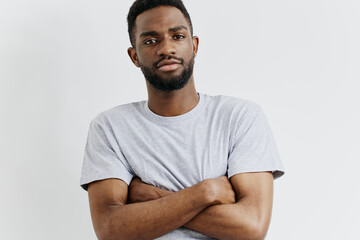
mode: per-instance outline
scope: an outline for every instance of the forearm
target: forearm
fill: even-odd
[[[211,237],[219,239],[242,239],[246,240],[255,239],[263,239],[269,224],[269,219],[265,218],[271,214],[263,214],[268,210],[251,207],[251,199],[243,198],[238,203],[228,204],[213,205],[205,209],[188,222],[183,225],[185,227]],[[161,198],[174,194],[174,192],[163,190],[149,185],[152,195],[152,198]]]
[[[108,210],[103,219],[96,223],[98,231],[96,232],[100,240],[120,239],[154,239],[178,228],[190,220],[204,209],[212,204],[211,200],[204,193],[204,189],[201,183],[191,187],[162,198],[146,202],[123,205],[118,205],[108,206]]]
[[[259,210],[250,208],[246,205],[246,201],[242,202],[231,204],[214,205],[207,208],[191,220],[184,225],[185,227],[217,239],[239,239],[243,240],[264,239],[266,231],[268,227],[268,221],[262,215]]]

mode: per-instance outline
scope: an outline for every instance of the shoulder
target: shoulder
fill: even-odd
[[[98,114],[92,119],[91,124],[106,126],[113,125],[115,122],[118,126],[118,123],[131,121],[133,119],[137,118],[138,115],[141,114],[144,105],[146,101],[137,101],[139,102],[135,102],[124,104],[119,105],[103,111]]]
[[[218,111],[225,116],[230,116],[238,118],[239,117],[247,115],[256,115],[257,111],[261,111],[261,106],[257,103],[253,101],[241,98],[231,96],[219,95],[210,95],[204,94],[205,97],[208,102],[209,109],[210,107],[212,111]]]

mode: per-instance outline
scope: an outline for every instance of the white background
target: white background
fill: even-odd
[[[273,130],[287,173],[275,183],[273,216],[267,240],[338,239],[360,239],[360,193],[359,189],[360,133],[359,81],[360,77],[360,5],[359,0],[282,0],[236,1],[224,0],[184,1],[193,20],[195,34],[200,37],[200,47],[195,66],[195,78],[197,90],[204,93],[230,95],[255,101],[263,107]],[[38,0],[1,0],[0,5],[0,215],[0,239],[14,240],[27,239],[53,240],[76,239],[96,239],[92,227],[89,211],[87,193],[80,188],[79,183],[83,154],[89,123],[99,112],[120,104],[147,98],[145,81],[140,71],[131,64],[126,52],[129,42],[127,33],[126,16],[132,1]]]

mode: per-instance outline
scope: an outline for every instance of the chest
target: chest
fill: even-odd
[[[176,126],[138,126],[135,128],[129,127],[127,135],[132,137],[125,141],[121,141],[121,147],[122,151],[130,166],[134,174],[139,177],[145,182],[167,190],[177,191],[193,185],[205,179],[218,177],[226,174],[229,148],[229,134],[226,129],[215,126],[210,123],[204,124],[200,124],[192,123],[191,125],[178,127]]]

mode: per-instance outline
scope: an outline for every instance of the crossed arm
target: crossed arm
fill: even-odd
[[[235,175],[229,180],[225,177],[205,180],[193,186],[177,192],[169,192],[144,183],[140,179],[136,178],[132,181],[129,187],[123,181],[116,179],[109,179],[91,183],[88,190],[93,224],[97,235],[100,240],[125,239],[154,239],[183,226],[218,239],[263,239],[267,231],[270,221],[272,205],[273,183],[272,173],[267,172],[245,173]]]

